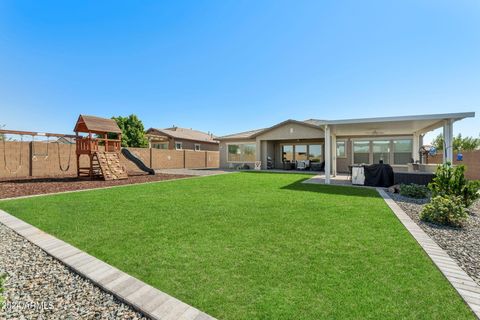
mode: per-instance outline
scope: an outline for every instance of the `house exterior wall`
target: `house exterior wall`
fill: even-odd
[[[322,138],[302,138],[294,134],[295,139],[282,139],[262,140],[266,138],[277,138],[284,137],[287,133],[283,130],[287,125],[269,135],[265,134],[257,137],[256,139],[245,140],[225,140],[220,142],[220,168],[231,168],[232,166],[239,165],[239,163],[231,163],[227,161],[227,145],[238,143],[253,143],[257,144],[256,154],[258,159],[262,162],[262,169],[266,169],[267,156],[272,157],[275,169],[283,169],[282,156],[282,145],[289,144],[319,144],[323,145],[323,155],[325,158],[325,140]],[[345,157],[337,157],[337,173],[349,173],[349,166],[353,164],[353,140],[360,140],[390,139],[413,138],[409,134],[402,136],[337,136],[336,141],[345,141],[346,149],[346,153]],[[392,165],[393,169],[398,172],[403,171],[407,171],[407,165]],[[254,162],[244,162],[252,168],[254,167]],[[297,133],[300,131],[294,129]],[[334,147],[336,152],[336,145]]]
[[[174,150],[175,148],[175,143],[177,142],[181,142],[182,144],[182,149],[189,150],[195,150],[195,144],[200,144],[200,150],[205,151],[218,151],[219,149],[219,144],[217,143],[211,143],[203,141],[197,141],[182,139],[170,138],[170,140],[169,149]]]
[[[299,124],[295,123],[288,123],[286,124],[268,131],[256,137],[257,140],[279,140],[302,139],[315,139],[324,138],[324,134],[323,130],[304,125]]]
[[[220,141],[219,150],[219,162],[220,168],[229,169],[233,168],[244,163],[248,165],[249,167],[254,168],[254,161],[250,162],[229,162],[227,157],[228,155],[228,145],[231,144],[246,144],[244,143],[252,144],[256,144],[256,140],[254,139],[245,139],[243,140],[228,140]],[[259,153],[260,152],[257,147],[256,154],[257,158]]]

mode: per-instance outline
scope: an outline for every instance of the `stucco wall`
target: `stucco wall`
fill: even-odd
[[[279,140],[302,139],[313,139],[324,138],[324,132],[319,128],[314,128],[307,126],[294,123],[288,123],[279,127],[266,132],[256,137],[257,140]]]

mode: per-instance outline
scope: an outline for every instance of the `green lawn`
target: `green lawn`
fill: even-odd
[[[300,184],[308,175],[255,173],[233,174],[50,196],[0,202],[0,208],[70,243],[140,279],[220,319],[407,319],[474,319],[468,308],[374,190],[356,188]]]

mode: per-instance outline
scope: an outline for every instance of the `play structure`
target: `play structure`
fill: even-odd
[[[98,178],[106,180],[128,179],[126,167],[121,162],[121,153],[126,160],[133,162],[141,170],[151,175],[155,174],[154,170],[145,165],[141,158],[127,149],[121,147],[122,131],[114,120],[92,116],[80,115],[74,129],[75,135],[12,130],[0,130],[0,135],[4,135],[0,142],[2,144],[3,162],[3,177],[18,176],[33,176],[32,170],[33,166],[39,171],[56,174],[63,173],[72,174],[75,170],[71,168],[72,159],[76,154],[77,177],[86,177],[91,179]],[[19,139],[11,140],[7,135],[19,136]],[[43,137],[42,141],[38,141],[38,137]],[[57,162],[58,156],[58,166],[51,164]],[[73,149],[75,147],[75,153],[72,157]],[[51,141],[52,137],[57,139]],[[87,157],[88,161],[83,160]]]
[[[101,178],[107,180],[128,179],[126,168],[121,165],[120,158],[122,131],[113,119],[108,119],[91,116],[80,115],[74,129],[76,136],[77,177]],[[81,157],[85,155],[89,158],[89,167],[81,167]],[[80,133],[87,133],[87,136],[80,136]],[[110,137],[115,135],[115,138]]]
[[[77,173],[78,177],[100,178],[107,180],[127,179],[128,177],[126,168],[121,164],[120,157],[121,151],[126,158],[136,164],[138,168],[150,174],[155,174],[154,170],[147,167],[141,160],[126,149],[122,149],[121,145],[122,137],[122,132],[115,121],[112,119],[101,118],[92,116],[80,115],[74,129],[76,137]],[[89,156],[89,167],[80,167],[81,163],[80,159],[83,154]],[[87,132],[88,136],[83,137],[78,134]]]

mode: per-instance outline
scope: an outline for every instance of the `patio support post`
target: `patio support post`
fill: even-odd
[[[331,138],[330,127],[326,125],[324,130],[325,136],[325,184],[330,184],[331,164],[331,153],[332,149],[331,144]]]
[[[413,135],[413,144],[412,157],[414,161],[414,163],[419,161],[420,160],[419,156],[420,144],[420,136],[421,136],[419,132],[414,132]]]
[[[444,163],[448,162],[453,163],[453,121],[454,120],[450,119],[444,121],[443,131],[444,141],[444,146],[443,163]]]
[[[331,144],[332,144],[331,148],[332,156],[331,155],[332,161],[332,165],[331,163],[332,171],[332,176],[335,177],[336,177],[337,172],[336,149],[336,134],[333,134],[331,135],[332,139]]]

